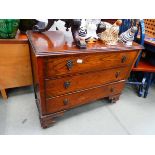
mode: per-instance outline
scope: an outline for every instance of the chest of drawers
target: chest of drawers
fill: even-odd
[[[37,105],[39,110],[39,114],[41,125],[44,128],[51,126],[55,122],[54,119],[59,116],[64,114],[65,111],[76,107],[100,99],[107,97],[112,102],[116,102],[119,98],[125,84],[125,80],[127,79],[139,53],[142,48],[139,44],[133,43],[133,46],[127,47],[121,43],[116,46],[105,46],[99,41],[93,44],[88,44],[87,49],[78,49],[72,41],[72,38],[65,37],[63,33],[59,31],[50,31],[42,33],[38,33],[30,31],[29,30],[27,34],[30,44],[31,58],[33,74],[33,78],[35,97]]]

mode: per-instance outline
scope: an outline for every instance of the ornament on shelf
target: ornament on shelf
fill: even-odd
[[[96,33],[98,24],[102,21],[99,19],[87,19],[86,22],[87,24],[86,25],[87,31],[86,40],[88,43],[92,43],[96,41],[97,39],[98,41],[98,37]]]
[[[104,31],[106,30],[106,24],[102,21],[100,21],[100,23],[98,25],[96,32],[99,38],[100,38],[100,34]]]
[[[99,19],[83,19],[82,18],[80,27],[78,31],[78,37],[80,45],[82,42],[86,44],[85,42],[90,43],[94,43],[98,38],[97,33],[96,35],[97,30],[99,30],[103,29],[103,26],[98,24],[102,23],[101,22],[101,20]]]
[[[134,41],[134,36],[137,30],[138,30],[136,26],[134,26],[132,27],[126,31],[121,34],[119,38],[119,42],[122,42],[126,44],[127,45],[132,45],[133,39]]]
[[[101,33],[100,39],[107,45],[116,45],[118,41],[119,27],[122,23],[122,20],[118,20],[112,25],[108,23],[107,25],[105,22],[106,28],[106,30],[105,31]]]
[[[83,40],[83,38],[84,40],[87,34],[86,23],[87,22],[83,19],[82,19],[79,31],[78,34],[79,32],[79,38]]]
[[[82,18],[81,23],[78,33],[79,39],[78,37],[77,45],[81,48],[86,48],[86,45],[85,38],[87,34],[86,23],[85,19],[83,19]]]
[[[85,39],[87,32],[87,30],[85,28],[81,27],[79,31],[79,35],[80,39]]]

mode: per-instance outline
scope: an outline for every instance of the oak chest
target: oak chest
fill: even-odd
[[[125,84],[125,80],[127,79],[139,53],[142,48],[139,44],[133,43],[133,46],[128,47],[120,43],[116,46],[106,46],[99,41],[93,44],[88,44],[87,49],[78,49],[75,45],[70,37],[65,37],[63,33],[59,31],[48,31],[43,33],[39,33],[28,31],[27,33],[30,44],[31,54],[31,58],[33,74],[33,78],[35,97],[39,112],[41,124],[42,127],[45,128],[53,124],[55,118],[63,114],[67,110],[106,97],[112,102],[116,102],[119,98]]]

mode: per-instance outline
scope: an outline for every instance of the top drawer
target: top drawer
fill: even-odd
[[[46,67],[46,78],[54,77],[56,76],[69,74],[86,72],[98,70],[102,70],[104,69],[116,67],[129,65],[132,64],[138,53],[139,52],[133,51],[129,52],[121,52],[103,53],[84,54],[79,55],[63,56],[55,57],[51,57],[47,58]]]

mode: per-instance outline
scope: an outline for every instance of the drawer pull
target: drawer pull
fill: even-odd
[[[122,58],[121,62],[124,63],[126,60],[126,56],[122,56]]]
[[[109,90],[112,92],[114,92],[114,88],[113,87]]]
[[[71,69],[73,66],[73,61],[71,60],[67,60],[67,64],[66,65],[69,71],[70,69],[71,71]]]
[[[68,99],[64,99],[63,103],[65,104],[63,105],[67,105],[69,102],[69,100]]]
[[[115,76],[117,79],[120,74],[120,72],[116,72],[115,75]]]
[[[67,82],[64,82],[64,86],[66,90],[70,85],[71,83],[69,81],[65,81]]]

